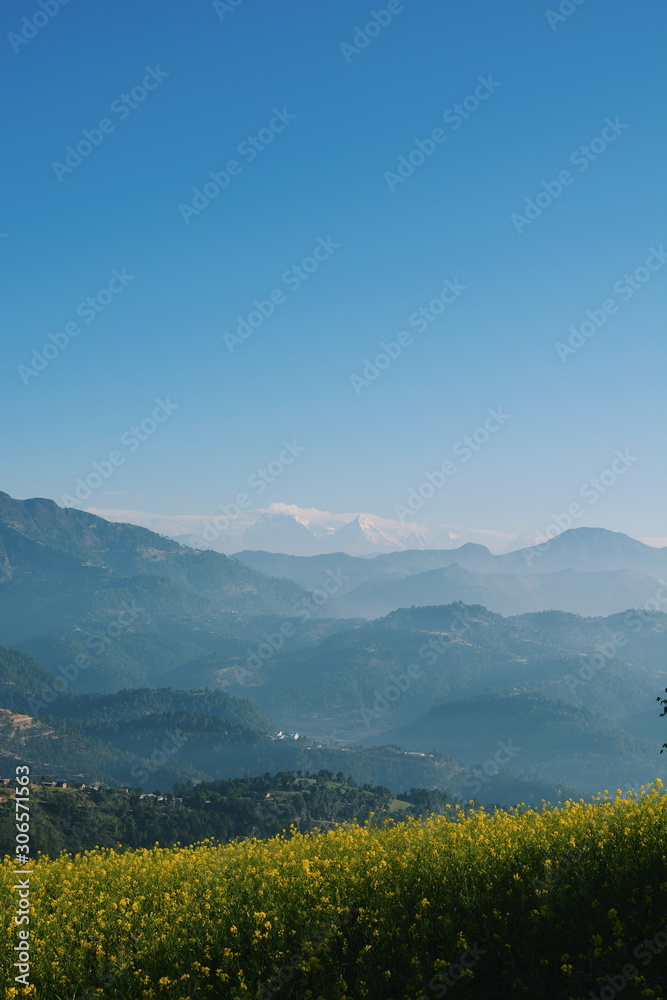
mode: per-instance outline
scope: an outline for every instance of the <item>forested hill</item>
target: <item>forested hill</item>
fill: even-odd
[[[54,855],[63,850],[74,852],[100,847],[148,848],[156,845],[191,844],[210,838],[222,842],[251,836],[263,838],[273,836],[294,827],[302,831],[356,819],[363,823],[372,814],[380,818],[384,815],[400,816],[450,812],[454,801],[447,793],[435,790],[413,789],[396,800],[386,787],[368,784],[358,787],[352,778],[322,770],[315,774],[290,771],[256,777],[176,785],[174,793],[160,796],[135,790],[54,788],[36,785],[31,805],[32,850]],[[14,802],[10,798],[11,786],[0,786],[0,852],[8,851],[14,836]]]

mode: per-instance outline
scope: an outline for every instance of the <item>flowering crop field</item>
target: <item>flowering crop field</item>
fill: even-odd
[[[181,848],[115,852],[107,850],[35,861],[31,866],[30,986],[16,985],[12,949],[16,944],[14,858],[5,858],[0,870],[4,900],[3,998],[31,996],[45,1000],[100,998],[281,998],[407,1000],[525,997],[622,999],[667,997],[667,799],[659,782],[632,794],[533,810],[521,809],[395,823],[376,817],[364,826],[345,824],[324,832]]]

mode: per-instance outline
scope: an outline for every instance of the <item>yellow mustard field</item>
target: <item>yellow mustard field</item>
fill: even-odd
[[[7,857],[0,868],[4,909],[3,998],[31,996],[40,1000],[162,998],[310,998],[314,1000],[424,1000],[520,997],[587,998],[653,998],[667,996],[667,799],[658,782],[639,793],[539,810],[515,810],[393,823],[377,818],[363,826],[348,824],[320,833],[183,848],[115,852],[104,850],[30,864],[30,986],[15,982],[16,861]]]

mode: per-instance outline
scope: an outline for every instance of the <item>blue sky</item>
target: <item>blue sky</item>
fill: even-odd
[[[664,384],[665,352],[660,316],[667,263],[660,250],[665,239],[662,39],[667,18],[657,0],[630,7],[618,0],[560,4],[570,15],[546,16],[550,5],[509,0],[452,5],[432,0],[385,3],[245,0],[236,4],[99,1],[94,4],[7,0],[0,12],[4,93],[5,196],[0,217],[5,358],[0,383],[4,419],[2,488],[15,496],[63,497],[115,452],[111,473],[90,494],[91,509],[203,516],[234,500],[256,469],[278,461],[285,440],[305,449],[253,502],[335,512],[367,511],[390,523],[413,491],[449,459],[457,470],[415,513],[414,521],[435,533],[443,525],[494,532],[498,548],[508,537],[541,530],[578,499],[585,484],[607,470],[606,486],[575,520],[665,542]],[[464,462],[455,445],[476,432],[499,406],[510,417]],[[461,290],[426,327],[409,318],[438,298],[446,280]],[[404,331],[400,354],[362,385],[364,366]],[[245,340],[236,335],[237,325],[274,293],[273,310]],[[567,342],[588,312],[605,320],[589,335]],[[634,461],[610,474],[616,451],[628,449]],[[157,400],[170,400],[168,416],[151,423]],[[65,152],[84,140],[80,164]],[[193,204],[194,188],[216,193]],[[129,430],[147,420],[141,442]],[[66,342],[67,323],[81,331]]]

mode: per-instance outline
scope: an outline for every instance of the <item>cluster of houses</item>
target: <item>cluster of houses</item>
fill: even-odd
[[[139,797],[140,800],[146,800],[150,802],[153,801],[159,803],[169,802],[175,804],[182,803],[183,801],[182,797],[167,796],[153,793],[142,793]],[[130,791],[127,789],[118,789],[118,791]]]
[[[73,782],[62,779],[55,780],[47,779],[40,782],[30,782],[33,786],[38,784],[44,788],[52,788],[94,791],[98,791],[102,789],[113,790],[104,785],[97,783],[88,785],[82,782]],[[183,799],[178,797],[161,795],[154,793],[141,793],[139,799],[147,801],[161,803],[168,802],[176,804],[182,803]],[[16,780],[12,778],[0,778],[0,786],[13,786]],[[132,788],[122,786],[115,789],[116,793],[130,794]]]
[[[64,780],[42,780],[41,785],[42,787],[61,788],[71,788],[77,790],[82,790],[88,787],[94,790],[99,790],[100,786],[96,785],[87,786],[85,783],[71,782],[69,783]]]

